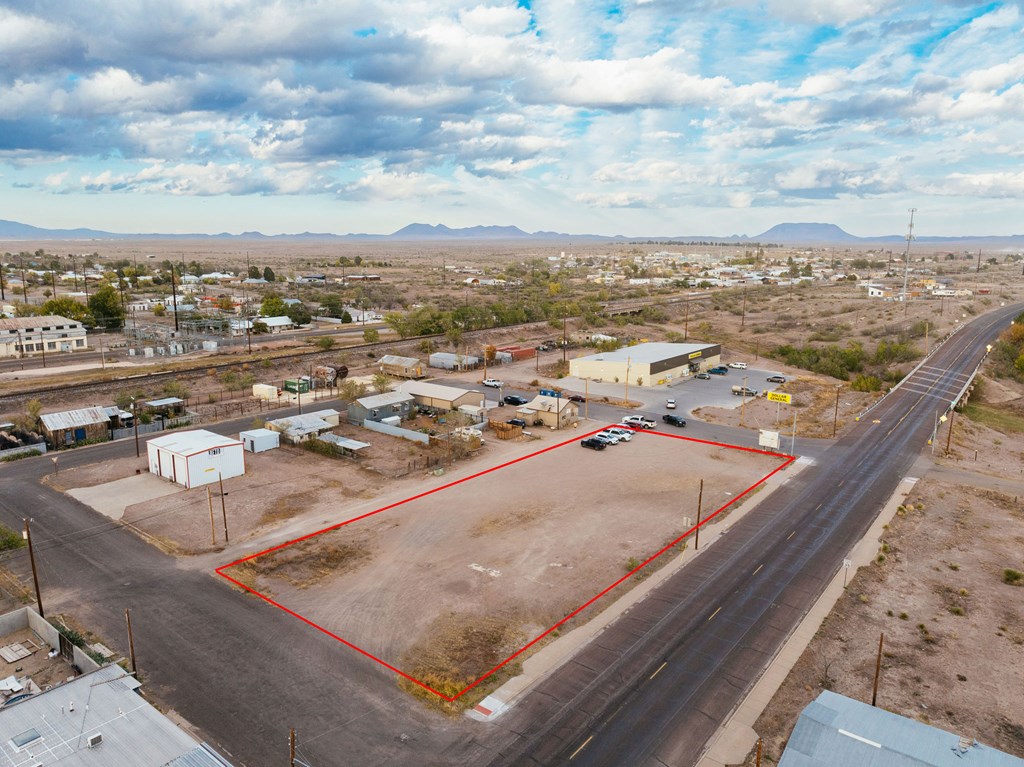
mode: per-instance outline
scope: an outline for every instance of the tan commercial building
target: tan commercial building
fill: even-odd
[[[717,344],[691,344],[655,342],[641,344],[570,360],[570,375],[598,382],[627,382],[641,386],[664,384],[720,365],[721,355],[721,346]]]
[[[23,357],[27,355],[79,351],[87,349],[87,333],[81,322],[54,315],[0,319],[0,357]]]
[[[426,382],[418,381],[407,381],[397,387],[397,391],[412,395],[418,406],[444,412],[456,410],[463,406],[484,407],[485,397],[482,392]]]

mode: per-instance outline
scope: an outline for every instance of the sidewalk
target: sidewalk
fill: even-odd
[[[480,721],[492,721],[513,706],[535,686],[572,657],[625,612],[644,598],[681,567],[702,554],[733,526],[777,488],[797,475],[799,471],[814,462],[809,459],[799,458],[785,470],[774,475],[764,483],[762,490],[725,516],[724,520],[715,519],[700,531],[705,535],[701,548],[696,551],[689,547],[656,572],[609,605],[583,625],[547,644],[523,662],[523,673],[509,680],[471,710],[466,712],[467,717]]]
[[[876,555],[883,530],[918,481],[917,477],[906,477],[900,483],[868,531],[847,556],[853,567],[845,572],[841,568],[774,658],[763,674],[738,707],[710,740],[707,749],[696,767],[723,767],[742,763],[756,745],[758,737],[753,727],[793,668],[844,591],[844,582],[852,579],[859,568],[870,564]]]

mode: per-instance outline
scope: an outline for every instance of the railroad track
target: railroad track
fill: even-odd
[[[187,376],[202,372],[233,369],[247,362],[258,362],[267,358],[273,362],[294,359],[310,359],[325,355],[351,351],[358,352],[383,351],[394,347],[396,343],[412,343],[445,337],[443,333],[437,333],[342,347],[326,352],[320,349],[311,349],[266,356],[246,355],[244,359],[222,362],[200,363],[187,368],[168,371],[143,372],[109,377],[101,381],[76,383],[54,383],[0,394],[0,407],[10,402],[61,392],[75,395],[109,393],[111,389],[143,379],[156,382],[166,379]],[[681,304],[690,301],[704,301],[711,298],[710,292],[694,295],[672,296],[640,301],[607,302],[603,309],[610,314],[637,312],[648,306]],[[546,325],[546,323],[534,321],[493,327],[479,330],[467,331],[464,335],[471,338],[477,335],[493,331]]]

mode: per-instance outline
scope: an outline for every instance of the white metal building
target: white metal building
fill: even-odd
[[[570,375],[599,382],[614,383],[629,381],[630,385],[647,386],[665,383],[719,365],[721,356],[721,346],[717,344],[691,344],[657,342],[639,344],[570,360]]]
[[[247,452],[258,453],[267,451],[279,447],[280,434],[278,432],[264,428],[260,428],[239,432],[239,438],[243,443],[243,447]]]
[[[86,330],[81,322],[54,315],[0,319],[0,357],[10,357],[50,353],[80,351],[87,349],[88,345]]]
[[[150,472],[188,488],[198,487],[233,477],[241,476],[245,473],[243,442],[205,430],[193,430],[173,433],[147,441],[148,460]]]

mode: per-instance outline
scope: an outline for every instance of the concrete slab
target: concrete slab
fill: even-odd
[[[127,507],[141,502],[185,491],[184,488],[161,479],[152,474],[146,473],[99,485],[68,490],[67,494],[92,508],[105,516],[115,520],[121,520]]]

